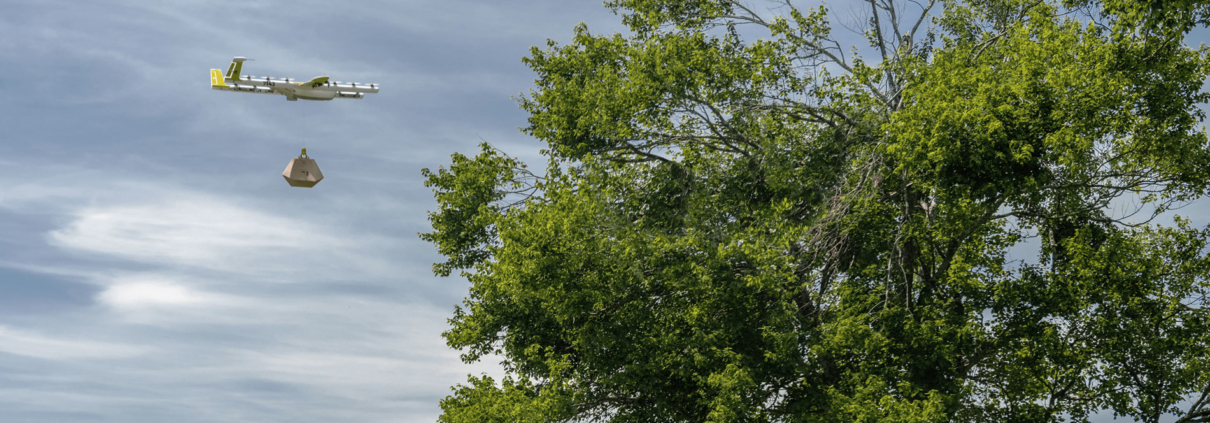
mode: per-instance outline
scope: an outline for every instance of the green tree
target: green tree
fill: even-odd
[[[835,37],[825,7],[802,8],[787,0],[761,3],[727,0],[611,0],[605,3],[623,18],[629,34],[594,34],[580,24],[570,44],[534,48],[524,62],[537,73],[536,87],[519,102],[530,115],[526,133],[547,143],[545,171],[533,174],[523,163],[487,145],[474,158],[456,154],[450,166],[424,171],[439,203],[426,235],[449,260],[434,266],[438,275],[462,274],[472,285],[445,338],[469,363],[498,353],[509,375],[502,380],[474,376],[442,402],[442,423],[583,421],[638,422],[1005,422],[1082,421],[1102,410],[1148,423],[1173,415],[1183,423],[1210,421],[1209,229],[1194,228],[1185,218],[1163,226],[1153,218],[1208,194],[1210,148],[1198,106],[1210,98],[1200,89],[1210,72],[1210,50],[1186,46],[1185,35],[1210,15],[1200,1],[869,0],[864,49],[848,49]]]

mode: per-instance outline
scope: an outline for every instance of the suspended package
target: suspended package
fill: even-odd
[[[291,187],[305,187],[309,188],[314,186],[324,178],[315,160],[311,159],[307,156],[306,150],[304,147],[300,156],[292,159],[283,172],[283,176]]]

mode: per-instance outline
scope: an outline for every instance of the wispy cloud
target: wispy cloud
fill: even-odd
[[[289,392],[306,400],[314,415],[370,421],[390,421],[381,416],[400,413],[430,412],[447,387],[462,380],[466,373],[499,373],[492,359],[469,367],[459,362],[458,353],[445,347],[441,337],[449,307],[406,296],[383,297],[374,293],[402,282],[398,276],[428,271],[391,264],[392,248],[383,248],[390,237],[311,222],[229,197],[219,197],[178,187],[150,184],[143,191],[103,202],[68,201],[77,207],[62,224],[46,233],[44,240],[54,248],[78,257],[52,266],[25,263],[24,270],[54,274],[99,287],[93,308],[46,327],[48,331],[67,326],[101,334],[100,339],[59,338],[0,326],[0,351],[48,360],[139,360],[142,371],[124,376],[128,382],[174,390],[182,379],[214,387],[196,400],[215,401],[225,387],[237,386],[259,398],[257,408],[293,410],[285,414],[302,416],[307,406],[292,405],[272,392]],[[10,197],[11,210],[20,211],[45,202],[32,192],[18,200]],[[47,195],[70,198],[89,191],[47,187]],[[75,371],[100,377],[107,369],[78,364]],[[39,379],[35,384],[61,390],[64,382]],[[351,278],[370,290],[364,293],[344,287]],[[104,398],[85,395],[87,402],[103,402]],[[36,389],[22,395],[47,396]],[[363,411],[353,413],[339,408],[351,406]]]
[[[81,340],[75,337],[69,338],[58,338],[19,330],[4,326],[0,326],[0,352],[36,358],[55,360],[80,359],[107,359],[135,357],[149,353],[153,349],[143,346]]]
[[[209,293],[183,285],[153,279],[149,280],[121,283],[110,286],[102,291],[97,296],[97,300],[101,303],[114,308],[128,310],[135,310],[158,307],[199,307],[232,304],[240,302],[240,298],[219,294]]]
[[[320,251],[349,248],[350,242],[328,234],[313,225],[298,220],[239,207],[224,200],[197,193],[188,193],[141,204],[88,208],[78,211],[76,219],[66,226],[49,234],[52,243],[63,248],[96,254],[110,255],[132,261],[218,269],[230,272],[256,274],[280,270],[263,266],[277,259]]]

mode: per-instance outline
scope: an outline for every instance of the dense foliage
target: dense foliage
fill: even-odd
[[[537,74],[536,87],[520,103],[531,116],[525,132],[546,143],[546,170],[534,174],[520,161],[486,145],[476,157],[456,155],[450,166],[424,171],[441,207],[430,215],[434,231],[425,235],[449,260],[434,267],[443,276],[459,272],[473,284],[463,307],[456,310],[445,338],[471,362],[498,353],[510,376],[502,380],[473,376],[442,402],[442,422],[966,422],[1084,421],[1095,412],[1151,422],[1174,417],[1183,423],[1210,421],[1209,230],[1173,215],[1172,208],[1206,196],[1210,179],[1210,143],[1201,125],[1210,50],[1187,46],[1185,36],[1210,16],[1203,1],[1083,0],[866,1],[865,46],[853,50],[840,41],[825,7],[804,8],[788,0],[610,0],[631,32],[596,35],[580,24],[571,44],[535,48],[525,61]]]

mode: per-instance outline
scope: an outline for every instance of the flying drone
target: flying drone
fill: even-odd
[[[261,77],[241,74],[243,62],[252,59],[236,56],[225,74],[218,69],[211,69],[211,85],[214,90],[267,94],[285,95],[288,101],[306,100],[325,101],[337,98],[356,99],[363,98],[366,93],[379,93],[377,84],[367,84],[352,82],[331,81],[328,76],[320,76],[301,82],[288,78]]]
[[[288,101],[306,100],[325,101],[338,98],[349,99],[361,99],[368,93],[378,93],[379,89],[377,84],[364,84],[353,82],[344,83],[330,80],[328,76],[319,76],[303,82],[294,81],[290,78],[279,79],[271,77],[259,77],[241,74],[243,62],[250,60],[244,57],[236,56],[225,73],[218,69],[211,69],[211,88],[217,90],[264,94],[284,95]],[[311,188],[324,178],[314,159],[308,156],[304,147],[301,155],[291,160],[282,174],[290,186]]]

